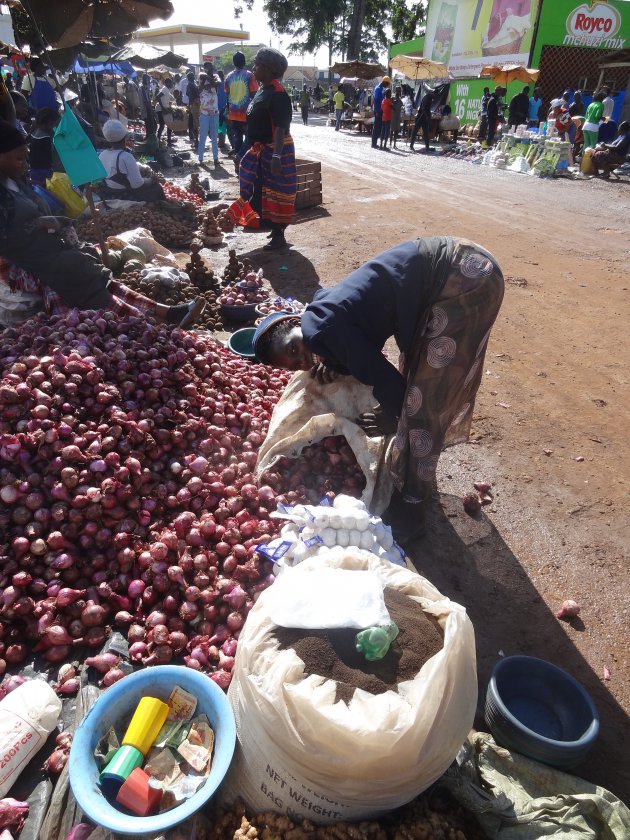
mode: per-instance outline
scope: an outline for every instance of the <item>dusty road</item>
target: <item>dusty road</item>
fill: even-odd
[[[480,711],[491,669],[500,656],[522,653],[547,659],[570,671],[592,694],[601,715],[601,736],[589,759],[574,772],[607,787],[630,803],[630,764],[627,759],[630,701],[630,587],[628,576],[630,489],[630,353],[628,335],[630,288],[630,185],[598,182],[547,181],[406,151],[406,145],[391,153],[372,150],[368,139],[318,125],[293,127],[298,156],[323,162],[324,206],[302,214],[286,234],[293,248],[270,255],[259,250],[265,241],[263,233],[239,233],[233,241],[240,255],[249,251],[279,293],[307,300],[319,286],[330,286],[371,256],[400,241],[420,235],[450,234],[474,239],[496,254],[507,280],[505,300],[489,346],[484,380],[478,396],[471,444],[448,450],[440,461],[439,498],[432,504],[429,534],[410,551],[416,567],[446,594],[468,608],[477,635]],[[481,478],[492,481],[495,502],[475,521],[462,512],[461,495]],[[582,614],[570,624],[557,621],[555,612],[565,597],[581,603]],[[235,193],[235,178],[224,176],[223,194]]]

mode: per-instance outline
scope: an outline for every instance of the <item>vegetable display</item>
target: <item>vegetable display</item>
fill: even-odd
[[[174,206],[167,211],[163,205],[141,205],[120,210],[113,210],[99,215],[105,239],[139,227],[148,229],[155,240],[166,247],[182,248],[190,245],[197,222],[197,208],[191,202]],[[79,238],[91,242],[99,241],[93,220],[77,221],[76,227]]]
[[[136,317],[121,319],[107,313],[73,311],[64,316],[39,317],[3,333],[0,354],[0,528],[3,534],[0,606],[0,658],[3,668],[21,663],[33,649],[51,664],[71,660],[77,644],[99,650],[112,626],[127,633],[132,661],[148,665],[168,663],[174,656],[184,656],[189,667],[208,669],[219,686],[228,686],[239,630],[258,593],[271,583],[271,564],[255,553],[255,545],[269,540],[278,530],[269,517],[276,504],[276,493],[270,486],[255,486],[253,469],[274,406],[289,378],[287,373],[244,362],[214,342]],[[73,678],[67,671],[59,690],[65,686]]]

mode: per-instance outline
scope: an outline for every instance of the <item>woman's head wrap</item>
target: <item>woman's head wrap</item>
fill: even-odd
[[[274,48],[266,47],[260,49],[255,56],[255,62],[266,67],[272,72],[274,79],[281,79],[286,71],[288,66],[287,60],[283,54]]]
[[[0,153],[4,153],[9,152],[19,147],[27,145],[26,137],[18,129],[6,122],[0,120]]]

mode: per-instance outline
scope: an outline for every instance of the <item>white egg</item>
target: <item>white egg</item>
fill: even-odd
[[[331,528],[338,529],[343,527],[343,518],[341,514],[336,512],[331,512],[329,519],[329,524]]]
[[[354,513],[344,513],[342,517],[343,527],[348,530],[354,529],[356,526],[356,519]]]
[[[361,532],[355,529],[351,529],[349,533],[349,537],[350,545],[359,547],[361,540]]]
[[[374,543],[374,536],[369,530],[361,531],[360,548],[369,551],[373,549]]]
[[[370,522],[370,518],[368,513],[364,511],[357,510],[355,514],[356,526],[357,530],[361,531],[365,531],[369,528]]]
[[[313,510],[314,521],[313,525],[319,532],[330,525],[330,517],[328,511],[328,509],[319,507]]]
[[[364,504],[361,500],[354,497],[343,494],[339,494],[335,499],[332,506],[336,509],[364,510],[366,509]]]
[[[337,533],[337,545],[341,547],[347,547],[350,542],[349,532],[346,529],[342,528],[337,530],[336,535]]]
[[[337,544],[337,531],[332,528],[328,528],[323,531],[321,535],[325,546],[331,548]]]

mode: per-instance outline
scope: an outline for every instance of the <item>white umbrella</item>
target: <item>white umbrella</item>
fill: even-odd
[[[401,55],[394,56],[389,62],[391,67],[409,78],[413,80],[430,80],[447,79],[451,78],[450,73],[447,66],[440,62],[436,62],[421,56]]]

